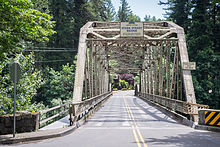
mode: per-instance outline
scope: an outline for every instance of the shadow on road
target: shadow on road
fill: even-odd
[[[167,117],[163,118],[165,117],[161,117],[155,114],[155,112],[152,112],[147,109],[151,109],[151,107],[147,108],[145,108],[137,102],[137,98],[133,98],[133,100],[134,104],[142,110],[148,115],[149,115],[157,120],[158,120],[170,123],[175,124],[178,122],[175,122],[167,120],[169,118]],[[157,112],[160,112],[158,109]]]
[[[145,142],[150,144],[152,146],[160,146],[172,144],[172,145],[175,144],[175,146],[193,147],[219,147],[220,145],[220,134],[218,134],[215,132],[203,132],[197,131],[199,132],[193,132],[176,135],[176,134],[172,136],[172,135],[163,136],[162,140],[160,136],[159,140],[158,137],[152,138],[145,138]],[[168,131],[166,130],[161,130],[161,133],[163,133],[163,131]]]

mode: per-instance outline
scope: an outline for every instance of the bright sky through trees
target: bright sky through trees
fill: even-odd
[[[165,12],[163,9],[164,6],[162,6],[158,5],[159,0],[127,0],[128,3],[133,13],[137,15],[141,18],[142,22],[144,19],[145,15],[150,15],[151,17],[154,16],[158,19],[159,18],[164,18],[162,14],[166,13]],[[112,2],[115,8],[115,9],[117,13],[120,4],[120,0],[112,0]]]

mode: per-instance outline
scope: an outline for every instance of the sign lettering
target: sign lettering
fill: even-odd
[[[120,36],[123,37],[143,37],[144,33],[144,29],[143,24],[142,22],[121,22]]]

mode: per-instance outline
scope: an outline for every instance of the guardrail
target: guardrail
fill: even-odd
[[[72,103],[73,102],[69,102],[67,103],[53,107],[42,111],[40,111],[40,120],[39,124],[41,128],[44,125],[42,124],[48,125],[48,122],[62,115],[65,115],[65,113],[69,114],[67,113],[69,110],[70,106]]]
[[[112,95],[112,92],[108,92],[103,94],[102,94],[83,101],[82,102],[72,103],[70,109],[69,108],[70,118],[70,125],[71,125],[75,124],[73,123],[80,119],[84,116],[90,112],[88,111],[90,111],[96,108],[97,104],[98,105],[111,95]]]
[[[208,109],[209,107],[208,105],[194,104],[187,102],[179,100],[169,98],[157,95],[155,95],[143,93],[138,92],[137,95],[138,96],[144,99],[146,99],[153,102],[165,107],[172,110],[186,114],[194,115],[198,115],[198,109]]]
[[[211,126],[220,127],[220,110],[210,109],[201,109],[203,110],[199,110],[199,124],[202,125],[206,125]]]

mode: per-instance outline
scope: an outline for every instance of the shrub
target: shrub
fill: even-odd
[[[129,90],[133,90],[133,85],[129,85],[127,89]]]
[[[128,89],[127,88],[123,88],[120,90],[124,91]]]
[[[22,54],[17,55],[15,59],[19,64],[21,68],[22,74],[21,78],[17,84],[16,108],[17,111],[23,111],[36,112],[45,107],[42,103],[31,103],[31,101],[33,97],[37,92],[37,88],[38,88],[43,84],[41,76],[41,71],[35,69],[33,65],[34,65],[34,56],[32,53],[26,56]],[[9,73],[9,66],[10,60],[6,60],[2,65],[1,63],[0,76],[0,114],[2,115],[7,114],[11,114],[13,113],[14,105],[14,100],[13,102],[14,96],[14,84],[10,78]]]
[[[69,65],[69,63],[66,63],[68,64],[62,66],[62,70],[60,71],[55,71],[55,70],[51,68],[47,68],[45,71],[44,84],[41,88],[38,89],[39,92],[37,93],[39,94],[34,97],[34,100],[39,102],[42,101],[43,101],[44,105],[47,106],[52,107],[57,105],[65,101],[72,99],[74,82],[74,76],[75,66],[73,65]]]

